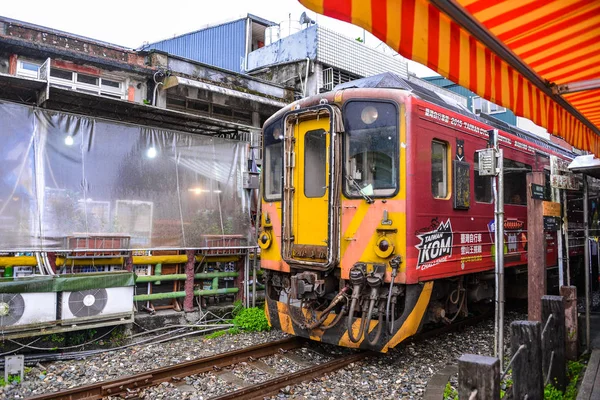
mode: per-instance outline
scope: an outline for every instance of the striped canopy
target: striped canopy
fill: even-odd
[[[529,119],[578,148],[600,156],[600,1],[593,0],[346,0],[298,0],[306,7],[316,12],[357,25],[371,32],[403,56],[425,65],[458,84],[497,104],[510,109],[517,115]]]

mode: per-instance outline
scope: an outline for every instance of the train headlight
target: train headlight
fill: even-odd
[[[272,240],[271,235],[269,232],[265,231],[261,231],[258,238],[258,244],[261,249],[266,249],[270,247]]]
[[[375,251],[378,257],[382,258],[386,258],[390,256],[394,251],[394,246],[392,242],[385,236],[381,236],[377,241],[375,245]]]

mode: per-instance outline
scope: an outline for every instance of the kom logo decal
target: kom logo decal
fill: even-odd
[[[453,233],[450,221],[450,218],[446,222],[439,223],[438,227],[431,231],[423,233],[417,235],[421,242],[415,246],[419,251],[418,261],[416,269],[419,270],[424,270],[432,267],[450,258],[452,254],[453,242]]]

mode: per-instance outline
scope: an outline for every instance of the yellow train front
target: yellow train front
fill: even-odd
[[[261,250],[261,266],[266,272],[266,312],[271,325],[288,333],[342,346],[368,348],[383,352],[417,331],[430,297],[421,294],[429,288],[413,284],[409,291],[403,284],[404,270],[402,255],[406,246],[404,233],[406,220],[404,180],[398,163],[404,152],[401,143],[406,141],[399,121],[403,95],[397,93],[396,99],[376,100],[382,94],[371,90],[353,94],[372,98],[364,100],[353,100],[344,105],[340,91],[336,98],[330,94],[302,100],[277,113],[265,125],[263,131],[263,197],[259,243]],[[392,275],[397,285],[390,285]]]
[[[341,90],[300,100],[277,113],[266,122],[263,131],[263,161],[261,229],[258,236],[261,249],[261,263],[266,279],[266,312],[271,325],[288,333],[342,346],[364,348],[385,352],[430,323],[448,323],[475,312],[483,312],[491,308],[494,292],[494,242],[489,227],[494,225],[490,178],[478,176],[476,149],[486,148],[488,125],[458,108],[434,103],[407,90],[366,87]],[[526,208],[522,202],[506,203],[506,228],[508,245],[503,248],[511,294],[526,294]],[[529,137],[516,137],[512,133],[500,132],[506,160],[521,167],[507,169],[515,191],[525,190],[525,175],[533,165],[543,165],[540,155],[556,157],[562,149]],[[556,254],[555,244],[548,243],[549,253]]]

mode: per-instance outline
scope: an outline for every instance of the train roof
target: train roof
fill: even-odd
[[[414,82],[407,80],[396,74],[388,72],[360,79],[349,82],[340,84],[334,87],[333,91],[354,88],[381,88],[400,89],[409,91],[418,98],[455,112],[523,139],[572,159],[579,155],[552,142],[532,133],[519,128],[484,113],[476,114],[451,97],[433,91]]]

